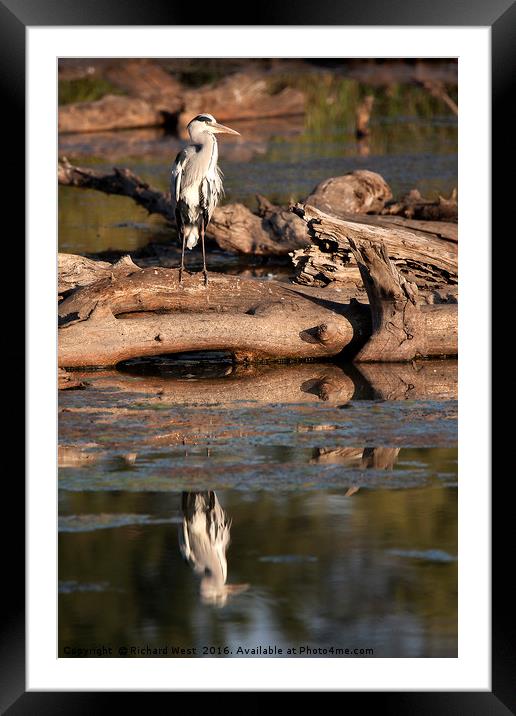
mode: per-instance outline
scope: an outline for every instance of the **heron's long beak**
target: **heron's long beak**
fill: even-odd
[[[210,126],[215,133],[225,133],[229,134],[238,135],[240,136],[240,133],[228,127],[217,122],[215,122],[210,125]]]

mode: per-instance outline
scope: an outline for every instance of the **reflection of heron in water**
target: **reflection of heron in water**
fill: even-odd
[[[230,541],[230,531],[231,523],[213,491],[202,492],[182,492],[183,521],[179,531],[179,542],[182,555],[197,574],[201,576],[200,592],[203,603],[224,606],[230,596],[246,590],[250,586],[246,584],[234,585],[227,585],[227,561],[226,554]]]

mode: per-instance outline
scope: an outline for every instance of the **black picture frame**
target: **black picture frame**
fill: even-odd
[[[515,78],[516,32],[516,5],[513,0],[471,0],[466,3],[460,0],[379,0],[309,3],[303,0],[291,6],[287,3],[275,5],[271,0],[260,2],[259,22],[250,22],[245,15],[246,5],[226,19],[213,5],[206,4],[201,14],[200,4],[153,0],[0,0],[0,77],[4,107],[4,134],[12,154],[8,172],[2,172],[3,194],[21,202],[24,184],[25,33],[27,26],[128,25],[196,25],[200,16],[204,25],[292,25],[477,26],[490,27],[492,36],[492,116],[493,184],[492,201],[493,235],[511,203],[509,194],[513,185],[501,177],[501,168],[511,159],[508,150],[514,125],[510,120],[514,115],[511,80]],[[501,486],[493,485],[492,622],[492,691],[414,692],[344,692],[345,706],[358,695],[361,699],[361,707],[379,708],[383,713],[492,715],[516,713],[516,652],[514,636],[514,598],[505,575],[510,571],[514,545],[512,507]],[[9,481],[9,512],[16,512],[3,553],[4,588],[2,592],[4,605],[0,649],[0,712],[15,716],[22,714],[89,714],[109,708],[120,707],[119,698],[130,696],[132,707],[149,706],[149,696],[168,697],[169,693],[81,692],[25,692],[25,516],[24,486],[18,461]],[[23,299],[18,288],[16,313],[9,328],[16,339],[8,357],[19,367],[23,358],[24,339],[20,324],[20,303]],[[492,455],[500,454],[509,440],[509,420],[493,433]],[[492,306],[504,306],[503,282],[493,281]],[[504,390],[502,372],[493,365],[492,396]],[[18,435],[23,434],[23,419],[20,413],[14,425]],[[509,235],[503,249],[514,253],[514,239]],[[17,226],[20,231],[24,209],[19,207]],[[489,287],[485,287],[481,300],[488,300]],[[18,389],[16,405],[23,405]],[[493,325],[494,345],[499,339]],[[498,477],[505,479],[512,477],[509,473]]]

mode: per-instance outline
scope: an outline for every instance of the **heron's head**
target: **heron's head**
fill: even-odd
[[[239,135],[239,132],[217,122],[211,114],[204,113],[198,115],[193,119],[190,122],[187,127],[192,141],[198,141],[206,134],[216,134],[221,133]]]

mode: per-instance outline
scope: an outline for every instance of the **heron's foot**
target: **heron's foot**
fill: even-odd
[[[204,281],[204,285],[207,286],[208,286],[208,273],[206,269],[203,270]]]

